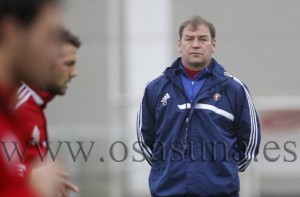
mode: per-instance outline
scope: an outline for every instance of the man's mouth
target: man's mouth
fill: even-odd
[[[66,88],[70,88],[69,87],[71,80],[70,80],[66,82],[65,85]]]
[[[191,55],[204,55],[202,53],[194,52],[192,53],[189,54]]]

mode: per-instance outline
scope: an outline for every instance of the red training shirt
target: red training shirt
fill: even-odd
[[[41,161],[41,156],[44,156],[47,151],[47,144],[48,140],[47,125],[44,109],[46,108],[48,102],[52,100],[55,97],[51,94],[38,89],[33,86],[30,86],[22,82],[17,92],[18,96],[18,101],[16,107],[17,112],[22,114],[21,120],[22,124],[22,131],[19,135],[23,142],[28,143],[25,151],[24,164],[28,165],[37,160]]]

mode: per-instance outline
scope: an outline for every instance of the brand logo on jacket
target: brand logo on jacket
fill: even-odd
[[[213,98],[215,101],[219,101],[221,97],[221,94],[217,93],[216,92],[213,96]]]
[[[161,100],[161,101],[163,104],[163,106],[166,106],[167,105],[167,101],[170,97],[170,95],[168,93],[166,94],[165,95]]]

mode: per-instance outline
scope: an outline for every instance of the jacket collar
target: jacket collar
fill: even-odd
[[[208,78],[206,82],[200,91],[200,94],[207,92],[207,94],[211,94],[211,90],[212,91],[214,92],[219,91],[225,87],[228,83],[227,77],[224,76],[225,68],[219,64],[218,63],[213,57],[208,67],[207,68],[207,72],[209,73]],[[180,68],[181,60],[181,56],[174,61],[172,65],[165,70],[164,73],[168,79],[169,79],[174,83],[184,92],[180,77],[176,77],[180,74],[181,70]]]
[[[46,108],[47,104],[56,96],[48,92],[44,91],[41,90],[33,85],[26,84],[23,82],[22,82],[23,84],[27,86],[27,87],[30,91],[33,99],[37,105],[41,106],[42,108]]]

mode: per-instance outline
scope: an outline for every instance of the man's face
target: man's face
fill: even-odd
[[[69,43],[64,43],[66,44],[63,44],[61,55],[58,57],[52,73],[53,73],[51,81],[48,87],[48,91],[52,93],[53,94],[63,95],[65,94],[68,87],[72,78],[76,77],[77,73],[75,66],[77,58],[77,48]]]
[[[54,65],[56,59],[61,52],[62,42],[61,38],[62,26],[61,11],[58,5],[51,4],[47,4],[40,12],[38,17],[30,27],[24,28],[24,32],[22,41],[20,44],[16,69],[18,79],[23,80],[27,82],[35,85],[42,89],[46,88],[48,78],[48,74],[51,70]]]
[[[208,27],[204,25],[200,25],[195,29],[191,26],[193,25],[189,25],[184,28],[182,38],[179,38],[178,42],[179,46],[178,49],[182,56],[182,60],[184,65],[194,69],[201,68],[208,66],[210,62],[212,53],[215,51],[216,44],[216,40],[211,38],[210,31]]]

